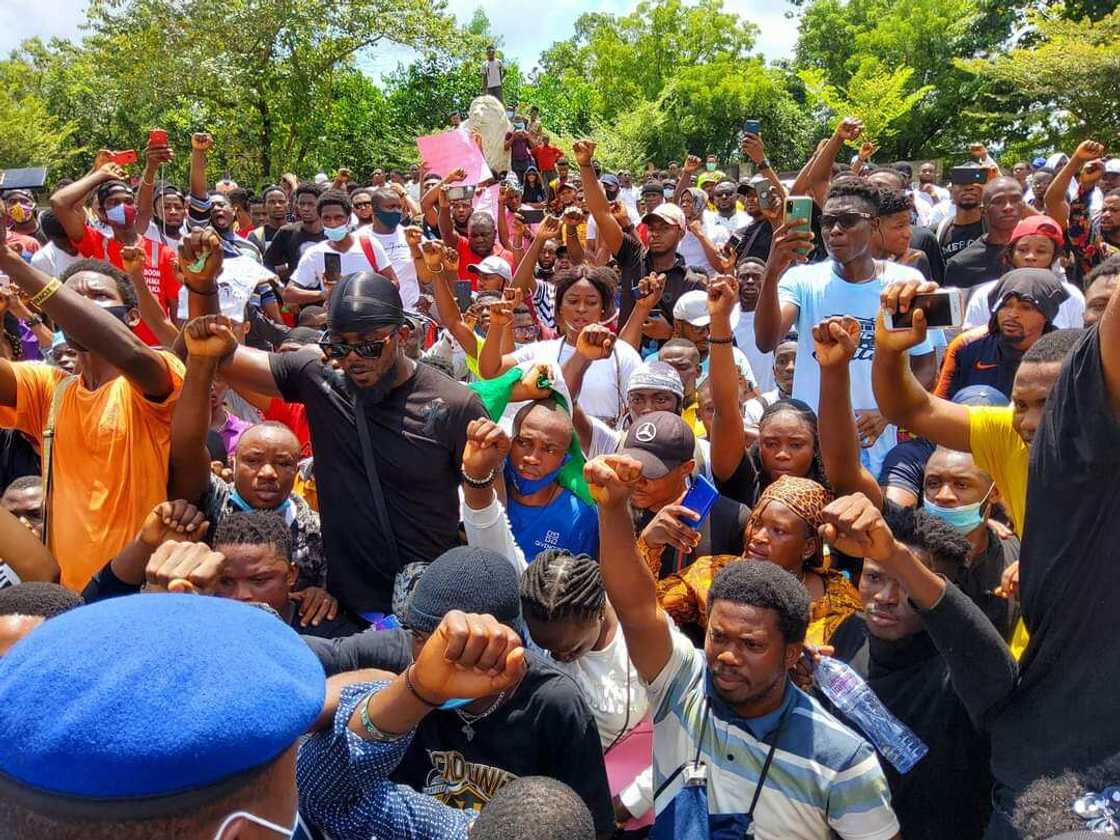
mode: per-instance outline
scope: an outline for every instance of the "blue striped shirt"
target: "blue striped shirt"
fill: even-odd
[[[658,829],[664,830],[673,818],[673,799],[683,786],[680,774],[666,784],[681,765],[695,758],[706,703],[711,703],[710,715],[700,754],[707,767],[707,795],[711,834],[745,827],[745,814],[751,803],[773,736],[783,715],[786,719],[753,817],[756,838],[824,840],[833,832],[851,840],[888,840],[899,832],[899,824],[891,808],[889,787],[872,747],[790,682],[781,708],[755,720],[742,719],[711,690],[705,654],[674,629],[672,654],[666,666],[648,687],[654,725],[654,783]]]

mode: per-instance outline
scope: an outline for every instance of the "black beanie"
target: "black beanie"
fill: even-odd
[[[331,295],[327,312],[327,324],[334,333],[351,332],[361,332],[391,326],[399,326],[406,322],[399,290],[387,277],[371,272],[359,272],[342,277]]]
[[[416,584],[405,612],[405,623],[411,629],[425,633],[433,633],[445,614],[455,609],[470,613],[491,615],[500,622],[516,629],[521,613],[521,606],[518,575],[509,560],[494,551],[472,546],[457,546],[446,551],[430,564]]]

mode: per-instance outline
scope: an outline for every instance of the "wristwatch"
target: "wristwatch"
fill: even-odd
[[[761,161],[756,164],[759,171],[768,170],[772,168],[768,158],[764,157]]]
[[[369,737],[373,742],[386,743],[399,740],[409,733],[395,734],[387,733],[379,729],[373,722],[369,716],[368,709],[369,700],[375,695],[372,691],[360,702],[359,709],[361,722]]]
[[[33,315],[25,320],[25,323],[30,327],[35,327],[43,325],[44,321],[42,317],[38,315]]]

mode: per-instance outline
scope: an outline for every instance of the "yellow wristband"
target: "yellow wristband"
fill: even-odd
[[[40,307],[48,300],[56,294],[62,284],[59,280],[52,278],[40,291],[30,298],[30,303],[36,307]]]

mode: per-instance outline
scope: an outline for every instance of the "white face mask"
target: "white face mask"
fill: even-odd
[[[286,838],[293,838],[300,826],[300,820],[297,806],[291,827],[286,828],[244,810],[235,811],[225,818],[215,833],[214,840],[223,840],[223,834],[230,824],[236,819],[240,817],[266,828]]]

